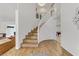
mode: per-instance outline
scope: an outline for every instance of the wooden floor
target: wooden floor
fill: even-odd
[[[71,54],[65,50],[66,49],[61,48],[60,44],[56,41],[54,40],[46,40],[42,42],[41,42],[38,47],[34,48],[21,48],[18,50],[17,50],[14,48],[13,48],[7,52],[2,55],[3,56],[72,56],[72,54]]]

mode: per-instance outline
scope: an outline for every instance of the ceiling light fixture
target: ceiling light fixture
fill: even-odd
[[[43,6],[45,6],[45,3],[38,3],[38,5],[42,7]]]

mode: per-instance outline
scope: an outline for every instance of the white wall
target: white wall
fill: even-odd
[[[0,3],[0,21],[6,21],[4,22],[10,21],[8,22],[12,21],[15,21],[15,11],[17,8],[17,4],[15,3]]]
[[[44,40],[52,39],[56,39],[56,20],[52,18],[50,19],[40,28],[39,33],[39,42],[43,41]]]
[[[61,39],[61,43],[64,48],[74,55],[79,55],[79,29],[73,24],[73,20],[75,12],[75,10],[78,6],[79,8],[79,4],[75,3],[77,4],[69,4],[71,3],[67,4],[68,3],[64,4],[61,4],[61,33],[62,31]]]
[[[19,39],[20,37],[19,41],[20,39],[22,44],[23,39],[22,41],[22,39],[26,38],[25,37],[26,34],[27,36],[28,32],[29,32],[34,28],[36,27],[38,23],[38,19],[36,19],[35,8],[36,7],[35,4],[31,3],[32,4],[28,3],[26,4],[18,4],[19,8],[19,28],[18,26],[19,32]]]
[[[39,30],[39,35],[38,33],[39,37],[38,39],[40,43],[42,41],[45,40],[50,40],[48,39],[56,40],[56,32],[59,31],[60,31],[60,27],[57,27],[55,26],[60,24],[60,6],[59,8],[60,4],[55,4],[54,7],[54,11],[51,17],[50,14],[51,13],[49,13],[43,17],[44,18],[40,21],[40,25],[41,23],[46,21],[46,22]]]
[[[61,32],[61,6],[60,8],[61,4],[59,3],[57,3],[55,7],[56,7],[56,22],[57,32]]]

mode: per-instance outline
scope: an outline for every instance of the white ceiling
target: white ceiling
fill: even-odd
[[[18,6],[14,3],[0,3],[0,21],[15,21],[15,11],[17,7]]]

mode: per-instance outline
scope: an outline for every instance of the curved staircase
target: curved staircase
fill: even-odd
[[[22,47],[38,47],[38,42],[37,35],[38,27],[34,28],[31,32],[29,32],[27,36],[26,34],[26,37],[23,41]]]

